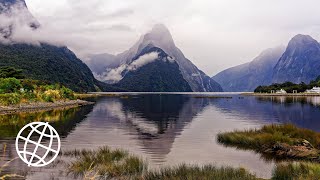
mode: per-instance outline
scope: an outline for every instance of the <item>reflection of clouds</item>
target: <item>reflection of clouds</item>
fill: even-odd
[[[123,111],[123,104],[117,99],[113,99],[112,101],[108,101],[108,103],[99,104],[100,107],[98,108],[103,108],[109,113],[108,115],[114,118],[119,120],[122,123],[130,123],[141,131],[145,133],[152,134],[156,134],[158,133],[158,129],[156,125],[151,123],[152,122],[148,122],[145,118],[139,117],[139,115],[134,112],[128,111]]]

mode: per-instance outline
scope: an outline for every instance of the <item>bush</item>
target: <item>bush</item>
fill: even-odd
[[[70,89],[63,86],[60,90],[61,97],[67,99],[75,99],[75,97],[74,92]]]
[[[19,80],[15,78],[1,78],[0,81],[0,93],[14,93],[19,91],[22,87],[20,80]]]
[[[1,105],[5,105],[5,106],[18,104],[20,103],[22,98],[21,95],[20,95],[16,93],[12,93],[8,94],[0,94],[0,103]]]
[[[44,92],[42,96],[42,99],[46,102],[53,102],[57,100],[61,99],[60,92],[57,90],[48,90]]]
[[[75,99],[74,92],[70,89],[65,87],[58,84],[51,85],[46,82],[42,81],[26,79],[20,80],[13,78],[0,78],[0,94],[2,94],[1,100],[3,105],[18,104],[16,103],[23,102],[38,101],[53,102],[57,100],[66,99]]]

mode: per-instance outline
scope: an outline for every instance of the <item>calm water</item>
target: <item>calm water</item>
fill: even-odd
[[[231,96],[233,99],[219,98],[195,98],[193,94],[137,94],[122,98],[116,97],[101,97],[94,100],[97,104],[84,107],[65,110],[59,110],[42,113],[12,115],[8,116],[0,116],[0,166],[6,162],[16,157],[14,142],[14,137],[25,123],[33,121],[49,121],[58,131],[62,139],[62,150],[87,148],[92,149],[105,145],[115,148],[123,148],[148,160],[151,167],[156,168],[169,165],[177,165],[182,163],[193,164],[204,164],[229,165],[235,167],[244,167],[261,177],[270,178],[275,162],[264,160],[260,155],[250,151],[244,151],[224,147],[216,142],[216,133],[238,129],[247,129],[271,123],[291,123],[320,132],[320,97],[289,98],[281,97],[274,98],[270,97],[249,97],[232,94],[223,95],[218,93],[219,96]],[[55,177],[62,179],[72,179],[72,177],[65,178],[60,172],[61,168],[30,169],[19,160],[14,160],[2,173],[16,173],[26,175],[28,179],[51,179]]]

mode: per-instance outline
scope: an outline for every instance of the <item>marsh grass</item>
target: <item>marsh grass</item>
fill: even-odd
[[[238,131],[223,133],[218,134],[217,138],[218,142],[226,145],[235,146],[241,147],[247,149],[252,149],[259,148],[272,145],[278,142],[282,143],[286,143],[290,145],[294,145],[302,140],[306,140],[311,143],[314,147],[319,148],[320,146],[320,133],[317,133],[311,130],[295,127],[294,125],[287,124],[283,125],[268,125],[264,126],[260,129],[255,129],[242,131]]]
[[[320,165],[319,163],[301,162],[297,162],[293,163],[281,163],[277,165],[273,172],[272,180],[319,180],[320,178]]]
[[[77,177],[81,176],[89,179],[97,177],[112,178],[124,178],[140,176],[147,168],[147,165],[142,159],[135,156],[131,155],[126,151],[120,150],[112,150],[107,147],[103,147],[96,151],[81,150],[81,151],[76,150],[62,153],[66,156],[74,157],[77,159],[70,163],[68,167],[69,173],[71,173]]]
[[[145,174],[142,179],[147,180],[153,180],[157,179],[166,180],[192,180],[196,179],[207,180],[211,179],[218,180],[257,180],[258,178],[254,175],[251,174],[246,170],[242,168],[238,168],[224,167],[217,168],[216,166],[212,165],[208,165],[200,167],[201,166],[195,166],[179,165],[181,166],[170,168],[165,168],[158,171],[152,171]]]
[[[295,150],[299,152],[291,156],[290,151],[283,153],[277,153],[275,154],[277,158],[295,158],[299,159],[312,160],[316,159],[319,160],[320,134],[311,130],[295,127],[294,125],[287,124],[283,125],[268,125],[264,126],[260,129],[255,129],[242,131],[238,131],[223,133],[218,134],[217,139],[218,142],[224,145],[234,147],[241,149],[249,150],[253,150],[260,153],[271,153],[269,149],[273,149],[279,144],[281,145],[280,149],[284,147],[290,150]],[[311,147],[301,148],[304,142],[310,143]]]

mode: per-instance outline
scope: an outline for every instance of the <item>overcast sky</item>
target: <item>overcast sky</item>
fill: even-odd
[[[235,65],[250,61],[264,49],[281,45],[286,45],[295,34],[309,34],[319,41],[320,37],[320,0],[160,0],[156,1],[150,0],[26,0],[30,10],[42,25],[53,30],[58,34],[63,34],[63,40],[80,58],[89,53],[107,53],[116,54],[128,49],[138,40],[139,36],[150,30],[154,24],[163,23],[169,28],[177,45],[190,60],[210,76],[214,75],[220,71]]]

